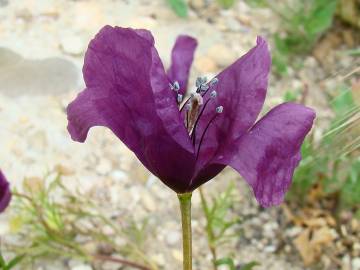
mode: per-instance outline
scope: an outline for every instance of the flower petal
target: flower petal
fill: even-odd
[[[0,171],[0,212],[3,212],[9,204],[9,203],[11,199],[11,193],[9,184],[1,170]]]
[[[262,206],[267,207],[280,204],[283,200],[286,192],[291,184],[293,173],[301,158],[300,148],[306,135],[311,129],[316,114],[313,110],[302,105],[291,103],[284,103],[274,108],[268,113],[245,135],[239,141],[233,151],[219,157],[213,162],[229,165],[238,171],[245,179],[252,188],[258,201]]]
[[[171,65],[168,71],[168,76],[172,82],[178,81],[180,86],[179,94],[185,96],[187,89],[190,70],[193,61],[194,55],[195,50],[197,46],[197,40],[187,35],[182,35],[178,37],[172,50],[171,61]]]
[[[218,83],[212,86],[207,91],[204,97],[204,111],[197,126],[195,136],[195,150],[200,150],[197,162],[197,171],[199,172],[207,167],[216,156],[221,155],[225,152],[234,147],[234,143],[253,125],[263,105],[266,94],[268,82],[268,76],[271,64],[271,58],[266,41],[260,37],[258,37],[256,46],[217,76]],[[210,179],[195,176],[192,185],[198,186]],[[215,113],[218,106],[223,106],[223,111],[219,114]],[[216,91],[216,97],[211,100],[210,96],[213,91]]]
[[[109,128],[132,150],[146,167],[166,184],[176,191],[186,191],[194,165],[193,149],[178,111],[176,100],[168,86],[168,80],[160,59],[154,47],[150,32],[115,27],[105,26],[90,43],[86,53],[83,71],[86,88],[67,108],[68,118],[68,129],[73,139],[81,142],[85,141],[89,129],[94,126],[105,126]]]

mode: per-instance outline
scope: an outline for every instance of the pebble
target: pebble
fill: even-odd
[[[173,246],[178,245],[181,241],[181,236],[180,232],[176,231],[172,231],[168,233],[167,232],[166,239],[165,237],[167,244],[170,244],[168,245]]]
[[[190,4],[194,9],[199,10],[205,7],[205,0],[191,0],[190,3]]]
[[[72,267],[71,270],[93,270],[93,268],[91,266],[87,265],[77,265],[79,266]]]
[[[165,258],[163,254],[157,253],[159,254],[155,254],[150,257],[150,258],[160,266],[164,266],[166,262]]]
[[[112,165],[110,161],[104,158],[101,158],[100,161],[96,167],[96,172],[100,174],[101,175],[105,175],[111,172],[112,168]]]
[[[269,253],[274,253],[276,250],[276,246],[270,245],[272,246],[267,246],[264,248],[264,252]]]
[[[82,55],[85,50],[86,46],[83,40],[77,35],[78,36],[73,35],[75,36],[65,36],[61,38],[60,42],[60,46],[63,51],[67,54],[74,56],[78,56]]]
[[[177,261],[182,262],[183,258],[183,255],[181,250],[177,249],[173,249],[172,251],[172,255]]]
[[[360,270],[360,258],[356,258],[352,260],[352,270]]]
[[[157,207],[155,201],[152,196],[147,193],[148,192],[143,192],[141,196],[141,200],[143,205],[148,211],[152,212],[156,211]]]

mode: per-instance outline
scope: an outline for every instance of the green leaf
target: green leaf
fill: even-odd
[[[216,266],[227,265],[229,268],[229,270],[236,270],[236,268],[234,262],[232,258],[226,257],[227,258],[222,258],[217,260],[215,263]]]
[[[259,262],[253,261],[247,264],[242,267],[241,266],[241,270],[252,270],[255,266],[259,266],[261,264],[257,263]]]
[[[336,116],[340,117],[344,115],[346,113],[355,105],[352,94],[350,89],[346,88],[344,89],[342,89],[342,93],[338,96],[331,102],[331,106],[334,111],[335,111],[336,115]]]
[[[227,9],[228,8],[232,7],[234,5],[235,1],[236,0],[217,0],[218,2],[222,7]]]
[[[0,251],[0,265],[1,269],[0,267],[1,270],[6,264],[6,263]]]
[[[360,171],[360,160],[356,160],[351,166],[349,175],[341,191],[341,196],[342,202],[346,205],[352,205],[359,204],[360,202],[360,177],[359,179]]]
[[[246,3],[251,6],[254,7],[266,7],[267,5],[267,4],[266,0],[246,0]]]
[[[317,0],[313,2],[313,6],[308,18],[305,22],[305,28],[306,32],[310,35],[317,35],[325,31],[331,26],[334,14],[336,10],[337,4],[337,0]]]
[[[285,94],[283,100],[284,98],[284,102],[293,102],[297,101],[297,100],[299,96],[299,91],[288,90]]]
[[[185,0],[167,0],[170,5],[175,12],[179,17],[183,17],[183,18],[187,17],[188,13],[188,8],[186,3]]]
[[[355,49],[352,49],[344,51],[345,56],[346,55],[355,56],[357,56],[355,57],[360,56],[360,47],[359,47]]]
[[[25,255],[20,255],[18,256],[17,256],[8,263],[4,270],[9,270],[11,269],[19,263],[24,259]]]

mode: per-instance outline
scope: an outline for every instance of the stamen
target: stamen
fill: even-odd
[[[200,89],[202,92],[208,90],[209,89],[209,85],[205,84],[202,84],[200,87]]]
[[[205,103],[196,120],[191,134],[191,138],[193,142],[194,146],[195,145],[196,135],[196,129],[200,119],[206,107],[210,100],[209,98]]]
[[[207,91],[202,92],[202,96],[206,96],[205,95],[209,89],[211,89],[212,86],[216,85],[219,81],[219,79],[215,77],[215,78],[212,79],[207,86],[208,86],[206,90]]]
[[[180,86],[178,81],[175,81],[173,85],[174,86],[174,90],[176,91],[180,90]]]
[[[170,89],[176,91],[177,93],[180,89],[180,86],[178,81],[175,81],[173,84],[169,83],[169,85]]]
[[[189,121],[188,117],[189,111],[188,109],[186,112],[186,127],[188,130]],[[188,103],[188,105],[189,105],[189,104]]]
[[[216,112],[219,114],[221,114],[223,111],[223,106],[219,106],[216,108]]]
[[[181,103],[183,99],[183,95],[182,94],[178,94],[177,97],[177,102],[180,103]]]
[[[196,86],[197,88],[201,87],[201,85],[205,84],[207,81],[207,77],[198,77],[196,80]]]
[[[210,95],[211,98],[216,98],[217,96],[217,92],[215,90],[211,92]]]
[[[199,142],[196,158],[197,161],[199,154],[201,146],[202,143],[206,133],[210,125],[215,119],[218,115],[219,114],[215,114],[211,119],[204,130],[204,132],[203,132]]]
[[[182,112],[182,111],[185,107],[186,106],[188,105],[189,101],[193,98],[193,94],[191,94],[189,98],[185,101],[183,105],[180,109],[180,112]],[[190,109],[189,107],[188,110]]]
[[[215,85],[219,82],[218,78],[214,77],[210,82],[210,84],[209,82],[210,86],[214,86]]]

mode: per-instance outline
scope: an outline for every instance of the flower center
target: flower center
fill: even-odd
[[[217,84],[219,80],[217,78],[213,78],[209,83],[206,77],[198,77],[196,80],[196,89],[195,93],[192,93],[189,98],[185,101],[181,107],[180,106],[184,96],[178,93],[180,88],[179,84],[176,80],[173,84],[169,84],[171,90],[174,90],[177,94],[177,102],[180,108],[180,112],[186,110],[184,122],[190,137],[195,148],[197,132],[198,125],[203,114],[209,102],[215,102],[217,97],[217,93],[214,89],[210,93],[209,97],[204,103],[204,96],[213,86]],[[224,107],[220,105],[216,107],[213,117],[211,117],[200,137],[200,138],[197,150],[197,158],[200,151],[200,148],[206,133],[210,126],[217,116],[223,112]]]

